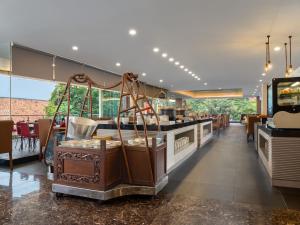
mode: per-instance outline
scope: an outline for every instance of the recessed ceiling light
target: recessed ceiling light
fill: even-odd
[[[259,80],[259,82],[262,82],[264,80]]]
[[[169,61],[172,62],[174,61],[174,58],[170,57],[172,58],[169,58]]]
[[[195,74],[192,74],[193,77],[195,77]]]
[[[223,89],[219,87],[218,89],[220,90]]]
[[[198,76],[197,80],[200,81],[201,80]]]
[[[196,76],[195,74],[195,78],[198,78],[197,74]]]
[[[262,73],[262,76],[266,76],[266,73]]]
[[[181,65],[180,68],[183,69],[184,69],[184,65]]]
[[[204,85],[206,86],[207,84],[205,81]]]
[[[162,79],[158,81],[161,83],[164,81]]]
[[[128,31],[129,35],[134,36],[138,33],[137,32],[135,29],[131,29]]]
[[[192,71],[189,71],[189,74],[192,74]]]
[[[79,47],[78,49],[78,46],[72,46],[72,50],[74,51],[78,51]]]
[[[169,55],[167,53],[163,53],[162,56],[164,58],[165,58]]]
[[[115,65],[118,67],[122,66],[121,65],[118,61]]]
[[[280,51],[281,49],[281,47],[279,46],[275,46],[274,49],[274,51]]]
[[[153,50],[153,52],[157,53],[158,51],[159,53],[160,49],[156,47],[154,47]]]
[[[142,73],[142,76],[146,76],[146,73]]]
[[[176,66],[180,64],[181,63],[177,61],[174,63]]]
[[[184,71],[187,72],[188,72],[188,68],[185,68]]]

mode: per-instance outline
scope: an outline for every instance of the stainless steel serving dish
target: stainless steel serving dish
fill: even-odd
[[[98,122],[95,121],[87,118],[79,117],[70,117],[69,116],[67,137],[73,139],[77,140],[84,139],[91,139],[92,134],[93,134],[97,127],[98,123]]]

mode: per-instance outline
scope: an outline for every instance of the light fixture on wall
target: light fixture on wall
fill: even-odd
[[[292,37],[290,34],[289,39],[289,62],[288,73],[289,75],[293,72],[293,68],[291,60],[291,56],[292,52],[291,41]]]
[[[265,70],[266,72],[270,70],[272,67],[270,56],[270,35],[267,35],[267,42],[265,43],[266,45],[266,57]]]

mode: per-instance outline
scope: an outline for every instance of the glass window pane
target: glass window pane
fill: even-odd
[[[209,114],[228,114],[230,115],[230,119],[234,121],[239,121],[240,119],[241,114],[256,114],[257,112],[257,102],[255,97],[253,98],[236,98],[232,99],[232,98],[209,99],[188,99],[187,102],[188,107],[192,109],[192,111]]]
[[[88,90],[86,86],[72,85],[70,91],[70,116],[80,116],[86,94]],[[56,84],[51,94],[50,99],[46,108],[46,115],[52,117],[56,111],[58,105],[64,93],[66,86],[65,84],[60,83]],[[92,109],[93,117],[99,117],[99,90],[93,87],[92,92]],[[68,99],[66,94],[66,96],[60,107],[59,111],[58,120],[59,120],[67,115],[68,103]],[[89,117],[90,115],[89,99],[87,99],[85,108],[83,113],[83,117]]]
[[[10,119],[10,78],[8,75],[4,74],[0,74],[0,120],[6,120]]]
[[[51,81],[40,80],[15,76],[11,76],[11,110],[12,118],[14,122],[21,121],[35,121],[46,116],[46,108],[48,104],[52,92],[55,86],[55,83]]]
[[[107,117],[111,118],[113,117],[117,117],[118,113],[119,102],[120,98],[120,93],[115,91],[111,91],[103,90],[102,93],[102,117]]]

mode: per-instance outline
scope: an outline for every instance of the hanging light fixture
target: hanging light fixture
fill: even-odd
[[[267,46],[268,58],[267,67],[269,71],[272,67],[270,56],[270,35],[267,35]]]
[[[291,74],[293,72],[293,68],[291,60],[291,53],[292,55],[291,50],[292,52],[291,48],[292,50],[291,44],[291,40],[292,36],[290,34],[289,39],[289,61],[288,74]]]
[[[288,69],[288,65],[287,50],[287,43],[284,43],[285,51],[285,77],[288,77],[289,75]]]
[[[267,42],[265,43],[266,47],[266,56],[265,69],[264,67],[266,73],[268,71],[272,68],[272,65],[270,57],[270,35],[267,35]]]
[[[265,43],[266,47],[266,55],[265,66],[264,69],[266,73],[268,70],[268,43],[267,42]]]

